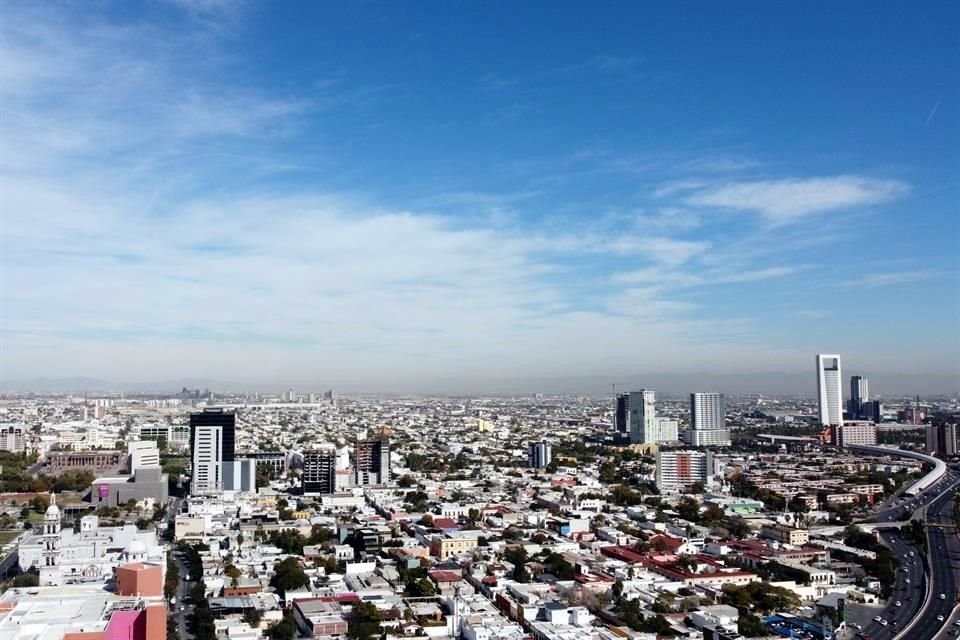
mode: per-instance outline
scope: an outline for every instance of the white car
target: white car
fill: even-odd
[[[881,622],[882,620],[883,619],[879,616],[875,616],[873,619],[874,622]]]
[[[937,618],[938,621],[941,622],[944,620],[944,616],[943,615],[939,615]]]
[[[945,600],[945,595],[946,594],[942,593],[940,594],[939,595],[939,599],[944,600]]]
[[[902,605],[901,601],[896,601],[895,604],[896,607],[901,607]]]
[[[878,622],[883,626],[887,626],[888,625],[888,621],[884,619],[882,619]]]

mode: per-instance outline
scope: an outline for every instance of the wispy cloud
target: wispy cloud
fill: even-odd
[[[833,211],[886,203],[902,197],[909,193],[910,185],[902,181],[875,179],[852,175],[808,178],[795,178],[746,182],[732,182],[710,185],[700,182],[676,183],[665,185],[656,193],[661,197],[687,191],[682,200],[688,207],[707,207],[754,212],[775,224],[790,223],[808,216]]]
[[[932,279],[940,275],[939,271],[921,270],[919,271],[904,271],[866,274],[860,278],[852,279],[840,282],[837,286],[870,288],[912,284]]]

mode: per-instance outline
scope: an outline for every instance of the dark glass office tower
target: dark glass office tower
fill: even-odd
[[[221,408],[207,408],[201,413],[194,413],[190,415],[191,442],[191,450],[193,449],[197,427],[221,427],[222,432],[221,441],[221,450],[220,461],[225,462],[233,462],[235,458],[235,414],[226,412]]]

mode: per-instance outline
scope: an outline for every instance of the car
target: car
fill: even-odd
[[[954,625],[956,626],[960,626],[960,619],[954,621]]]
[[[880,625],[882,626],[886,626],[889,624],[887,620],[883,619],[882,618],[879,622]]]
[[[945,600],[946,597],[944,593],[940,593],[939,595],[939,599],[944,600]]]
[[[905,580],[908,585],[911,581],[910,578],[906,578],[906,580]]]
[[[897,607],[901,607],[902,605],[901,600],[900,602],[899,600],[895,602],[895,606]]]
[[[855,623],[850,623],[850,626],[859,630],[862,630],[862,626],[860,624],[853,622]],[[959,620],[957,624],[960,624],[960,622]]]
[[[873,619],[874,622],[881,622],[882,618],[879,616],[875,616]]]
[[[944,616],[942,615],[938,615],[937,618],[938,621],[941,622],[944,620]]]
[[[184,611],[185,609],[185,608],[182,604],[179,608],[179,611]]]

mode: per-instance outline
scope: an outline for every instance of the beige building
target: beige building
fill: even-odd
[[[435,556],[442,560],[464,553],[470,552],[478,546],[476,537],[460,537],[448,534],[441,537],[439,536],[433,539],[430,547],[431,555]]]
[[[761,535],[769,539],[775,540],[781,543],[796,546],[801,546],[809,542],[809,532],[804,529],[799,529],[783,525],[775,525],[771,526],[764,526],[761,530]]]

